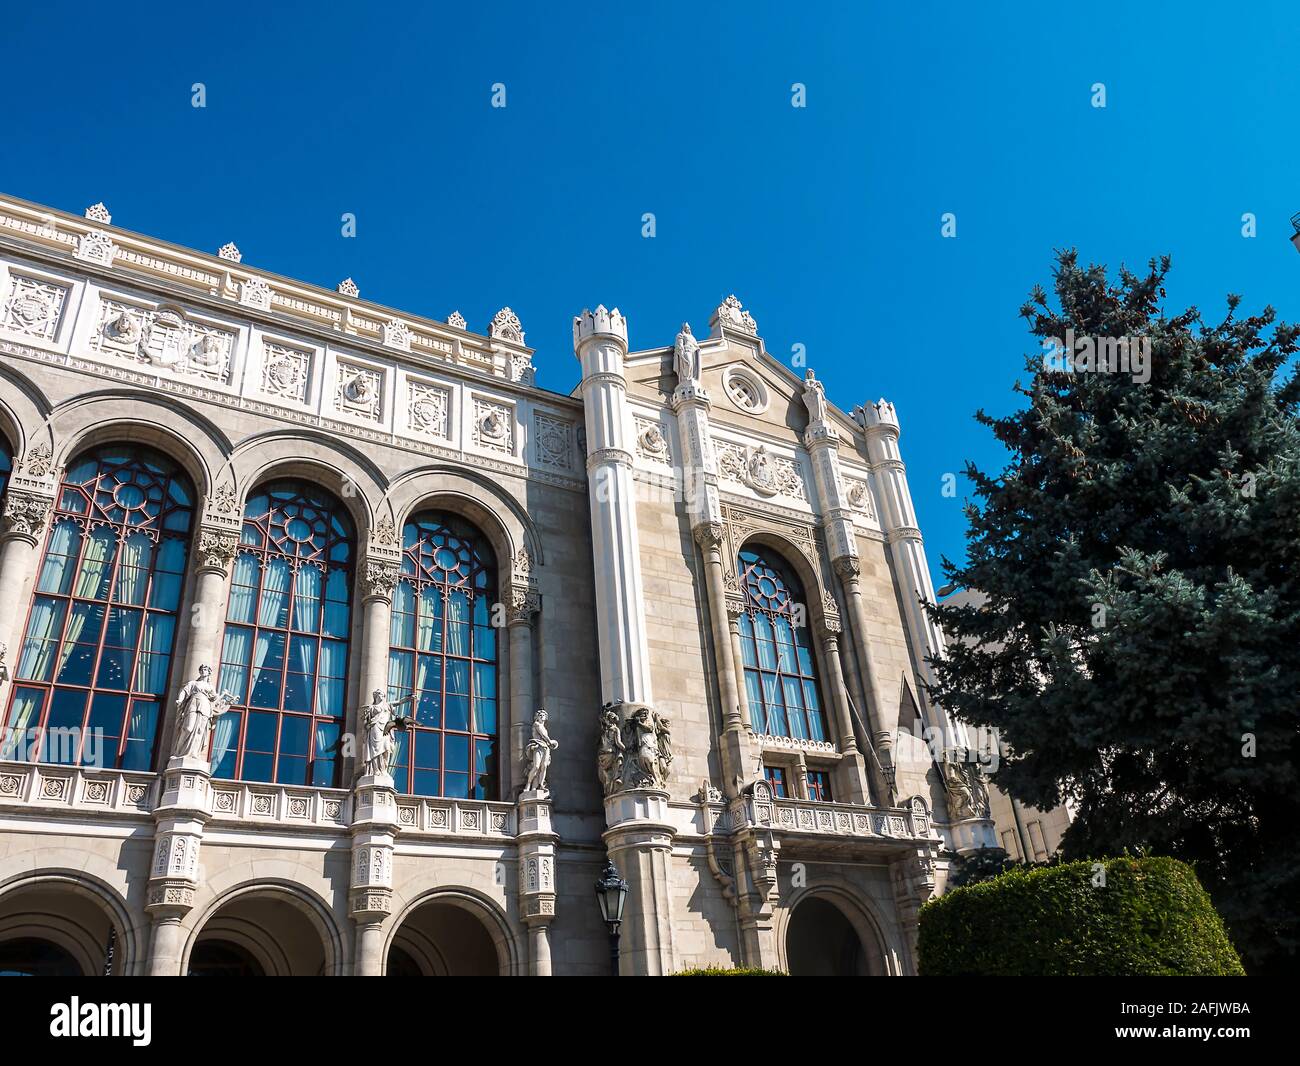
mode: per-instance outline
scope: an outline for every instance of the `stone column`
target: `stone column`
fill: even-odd
[[[212,667],[214,683],[218,683],[222,638],[227,607],[229,571],[238,548],[238,535],[230,531],[205,527],[199,531],[195,589],[190,611],[191,628],[180,683],[184,684],[198,676],[199,667],[205,665]]]
[[[723,720],[720,741],[720,752],[725,792],[733,797],[745,782],[750,771],[748,709],[739,673],[738,632],[733,640],[726,591],[726,568],[736,564],[723,556],[724,537],[716,455],[712,444],[709,414],[712,404],[706,390],[699,384],[697,365],[692,380],[680,381],[671,398],[680,442],[676,453],[681,457],[684,499],[692,533],[701,550],[704,564],[704,579]],[[685,324],[676,347],[699,351]]]
[[[349,912],[356,925],[356,944],[354,974],[358,976],[381,976],[386,968],[383,953],[384,932],[383,925],[392,910],[392,865],[395,841],[398,830],[395,784],[390,774],[383,773],[361,776],[355,784],[353,816],[350,828],[352,840],[352,868],[349,897]]]
[[[519,888],[521,917],[528,928],[530,949],[529,972],[532,976],[551,976],[550,923],[554,920],[556,900],[555,881],[556,843],[559,837],[552,828],[549,790],[521,791],[518,802],[518,828],[516,838],[519,849]]]
[[[840,579],[852,627],[855,650],[858,658],[865,702],[866,724],[870,731],[870,738],[875,750],[876,760],[868,759],[871,781],[879,804],[892,807],[895,797],[893,754],[894,735],[871,648],[865,604],[860,585],[860,563],[855,555],[840,557],[834,561],[834,567]]]
[[[602,306],[574,318],[574,347],[582,366],[581,393],[583,397],[588,447],[588,473],[602,693],[602,702],[653,703],[647,641],[632,453],[628,439],[632,422],[627,403],[624,364],[628,346],[626,322],[618,310],[608,311]]]
[[[835,621],[821,625],[819,634],[827,667],[830,695],[840,750],[844,754],[846,764],[840,780],[849,787],[845,800],[851,803],[868,804],[870,800],[864,760],[858,748],[848,698],[838,642],[839,634],[839,622]]]
[[[879,493],[882,526],[886,533],[913,649],[917,658],[916,669],[919,677],[928,684],[935,679],[928,658],[942,658],[945,653],[943,634],[922,608],[922,602],[936,602],[921,534],[917,524],[905,470],[898,447],[900,428],[894,405],[882,399],[861,409],[869,456]],[[944,748],[968,746],[965,725],[950,718],[944,709],[931,705],[945,731]]]
[[[839,464],[840,435],[830,415],[821,384],[809,370],[805,376],[804,399],[810,420],[803,439],[810,456],[814,482],[828,549],[834,568],[841,575],[850,568],[856,576],[858,565],[857,537],[852,510],[847,501]],[[881,706],[880,689],[876,676],[860,593],[855,598],[847,586],[844,595],[852,621],[868,706],[865,712],[872,723],[874,752],[884,768],[889,766],[889,750],[892,746],[892,731],[882,738],[888,717]],[[843,729],[841,747],[848,761],[851,787],[865,798],[868,777],[879,804],[892,805],[893,797],[888,773],[876,765],[876,759],[864,758],[854,739],[851,751]],[[847,737],[855,736],[841,669],[832,668],[828,656],[828,668],[833,670],[837,716],[843,713],[848,719]],[[839,631],[838,613],[831,617],[826,604],[825,632]]]
[[[537,708],[534,686],[534,618],[540,607],[540,599],[536,591],[525,586],[515,585],[510,588],[507,603],[507,620],[509,647],[509,711],[510,719],[509,750],[502,754],[502,797],[509,797],[520,783],[514,780],[528,741],[530,721]]]
[[[390,561],[367,558],[364,563],[360,580],[361,599],[363,616],[360,688],[361,702],[367,705],[374,690],[378,689],[388,696],[388,668],[392,599],[400,574],[398,567]]]
[[[164,769],[161,800],[153,812],[155,827],[155,847],[149,880],[146,908],[154,923],[148,966],[149,976],[175,976],[181,974],[182,932],[181,923],[194,904],[200,869],[199,856],[205,824],[211,816],[212,800],[209,763],[205,757],[172,756]]]
[[[630,440],[633,422],[627,402],[624,363],[628,348],[627,325],[621,313],[600,307],[575,317],[573,327],[575,351],[582,365],[582,390],[588,446],[589,495],[603,704],[617,704],[621,725],[631,737],[633,716],[641,715],[655,721],[644,608],[644,589],[641,575],[636,496]],[[632,782],[621,780],[607,788],[605,841],[609,855],[630,887],[621,940],[622,969],[627,975],[670,973],[675,965],[668,863],[674,829],[667,816],[667,794],[661,774],[656,769]]]
[[[3,517],[0,521],[0,645],[7,646],[6,662],[14,674],[19,659],[18,644],[24,635],[19,630],[26,616],[23,593],[37,566],[37,546],[45,530],[54,502],[54,496],[20,489],[11,484],[5,496]]]

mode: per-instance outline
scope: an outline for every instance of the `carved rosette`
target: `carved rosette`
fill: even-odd
[[[363,599],[378,598],[390,600],[400,577],[400,570],[395,564],[385,561],[367,560],[361,578],[361,588]]]
[[[44,530],[54,504],[53,497],[19,490],[11,487],[5,498],[3,518],[0,522],[0,534],[29,538],[34,542]]]

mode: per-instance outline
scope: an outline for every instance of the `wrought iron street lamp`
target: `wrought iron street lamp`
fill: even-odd
[[[595,883],[595,890],[603,919],[608,929],[610,944],[612,975],[619,976],[619,954],[620,928],[625,904],[628,892],[628,884],[620,876],[612,861],[607,859],[602,875]]]

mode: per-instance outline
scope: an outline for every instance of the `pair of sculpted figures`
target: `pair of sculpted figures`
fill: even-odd
[[[646,787],[664,787],[667,783],[669,767],[673,759],[670,717],[643,705],[631,707],[625,719],[620,717],[620,703],[610,703],[602,709],[598,755],[598,773],[606,796],[622,789]]]

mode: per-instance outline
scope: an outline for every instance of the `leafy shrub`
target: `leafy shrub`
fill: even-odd
[[[715,967],[699,967],[678,971],[671,976],[787,976],[783,971],[752,967],[737,967],[733,968]]]
[[[1172,975],[1244,975],[1243,967],[1209,898],[1190,867],[1174,859],[1145,857],[1076,862],[1035,869],[1016,868],[987,881],[953,890],[927,903],[921,911],[919,930],[919,971],[926,976]]]

